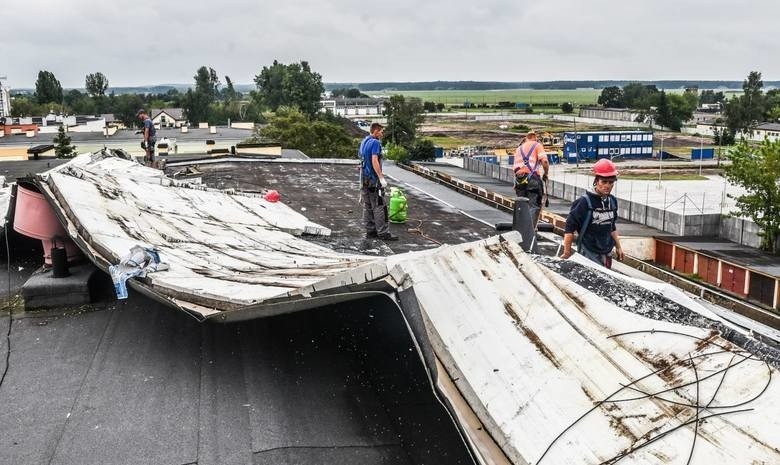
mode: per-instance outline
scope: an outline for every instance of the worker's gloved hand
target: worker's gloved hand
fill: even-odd
[[[143,141],[141,143],[141,148],[145,150],[146,148],[146,143],[147,142]]]
[[[388,184],[385,178],[383,177],[381,177],[379,181],[382,188],[387,188]]]

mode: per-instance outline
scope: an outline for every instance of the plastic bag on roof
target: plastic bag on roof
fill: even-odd
[[[117,299],[126,299],[128,296],[126,281],[131,278],[136,277],[144,277],[149,273],[159,271],[163,271],[169,269],[169,265],[161,261],[159,251],[153,248],[147,248],[137,245],[131,248],[129,254],[122,258],[119,264],[110,266],[109,271],[113,282]]]

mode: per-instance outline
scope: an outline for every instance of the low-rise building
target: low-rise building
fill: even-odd
[[[187,124],[187,121],[182,108],[163,108],[159,109],[151,109],[150,116],[154,124],[158,127],[173,127],[177,128]]]
[[[772,123],[767,122],[759,124],[755,127],[752,133],[745,134],[741,133],[737,135],[737,138],[745,137],[748,141],[761,142],[766,138],[771,141],[776,141],[780,140],[780,123]],[[693,134],[707,136],[715,136],[717,131],[718,133],[726,129],[725,124],[708,121],[698,122],[692,126],[684,127],[682,132],[688,134]]]
[[[341,98],[337,99],[323,100],[320,103],[321,107],[321,111],[327,111],[340,116],[378,115],[382,113],[384,105],[382,99],[368,98]]]
[[[580,108],[579,116],[583,118],[589,118],[621,121],[632,122],[636,122],[642,113],[636,110],[616,108],[588,107]]]

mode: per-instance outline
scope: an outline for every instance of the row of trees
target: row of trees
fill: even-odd
[[[629,108],[641,111],[640,122],[652,117],[656,124],[675,130],[680,130],[684,121],[691,119],[699,101],[699,97],[695,91],[686,91],[682,94],[668,94],[663,90],[659,91],[655,85],[647,85],[639,83],[630,83],[623,87],[612,86],[604,88],[598,99],[598,104],[612,108]]]
[[[682,123],[691,118],[694,110],[701,104],[721,103],[724,107],[723,111],[725,128],[717,133],[715,137],[716,143],[728,145],[733,144],[739,133],[749,134],[760,122],[780,120],[780,88],[763,93],[763,83],[760,72],[752,71],[743,82],[741,95],[726,99],[722,91],[705,90],[698,95],[696,91],[688,90],[681,94],[668,94],[652,85],[646,85],[639,83],[630,83],[623,87],[612,86],[604,88],[598,99],[598,105],[614,108],[628,108],[643,111],[639,119],[653,118],[656,123],[674,130],[680,130]]]

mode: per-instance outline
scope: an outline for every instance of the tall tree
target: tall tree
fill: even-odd
[[[655,115],[655,122],[659,125],[671,128],[672,122],[672,114],[667,95],[663,89],[660,93],[656,110]]]
[[[423,120],[423,106],[422,101],[418,98],[406,98],[402,95],[392,95],[389,100],[385,101],[385,114],[388,120],[384,135],[385,139],[394,143],[402,145],[409,148],[416,139],[417,128]]]
[[[226,75],[225,77],[226,85],[223,91],[223,99],[226,104],[239,100],[242,96],[235,90],[234,86],[230,77]]]
[[[205,96],[210,104],[217,99],[220,83],[217,73],[213,68],[202,66],[197,71],[196,75],[194,76],[195,82],[195,91]]]
[[[195,83],[195,90],[189,89],[182,100],[182,105],[185,114],[189,122],[193,124],[210,121],[211,104],[215,102],[219,91],[219,79],[214,69],[203,66],[198,69],[194,77]]]
[[[625,107],[623,91],[620,87],[614,86],[604,87],[601,94],[598,99],[597,103],[605,107],[612,108],[623,108]]]
[[[63,93],[61,84],[51,72],[44,70],[39,71],[35,86],[36,86],[35,95],[37,103],[43,104],[48,103],[62,103],[63,97]]]
[[[101,97],[105,96],[106,91],[108,88],[109,84],[108,80],[104,74],[100,72],[97,72],[86,75],[85,82],[85,87],[88,94],[93,97]]]
[[[751,147],[744,139],[729,154],[732,164],[725,168],[725,175],[728,180],[743,187],[748,193],[736,197],[739,214],[745,216],[750,217],[761,230],[760,234],[762,238],[761,249],[776,253],[780,228],[780,164],[780,141],[770,141],[766,138],[758,148]]]
[[[312,71],[307,61],[285,65],[275,60],[270,67],[263,67],[259,75],[254,78],[258,90],[254,95],[260,99],[260,103],[274,111],[281,106],[297,107],[302,113],[312,117],[320,110],[320,99],[324,89],[320,73]]]
[[[751,134],[755,128],[757,124],[761,122],[765,116],[766,106],[765,97],[762,90],[763,86],[763,82],[761,78],[761,73],[756,71],[751,71],[746,80],[743,81],[743,94],[738,97],[733,97],[727,103],[724,111],[726,120],[726,125],[731,135],[735,136],[740,133],[747,134]]]

